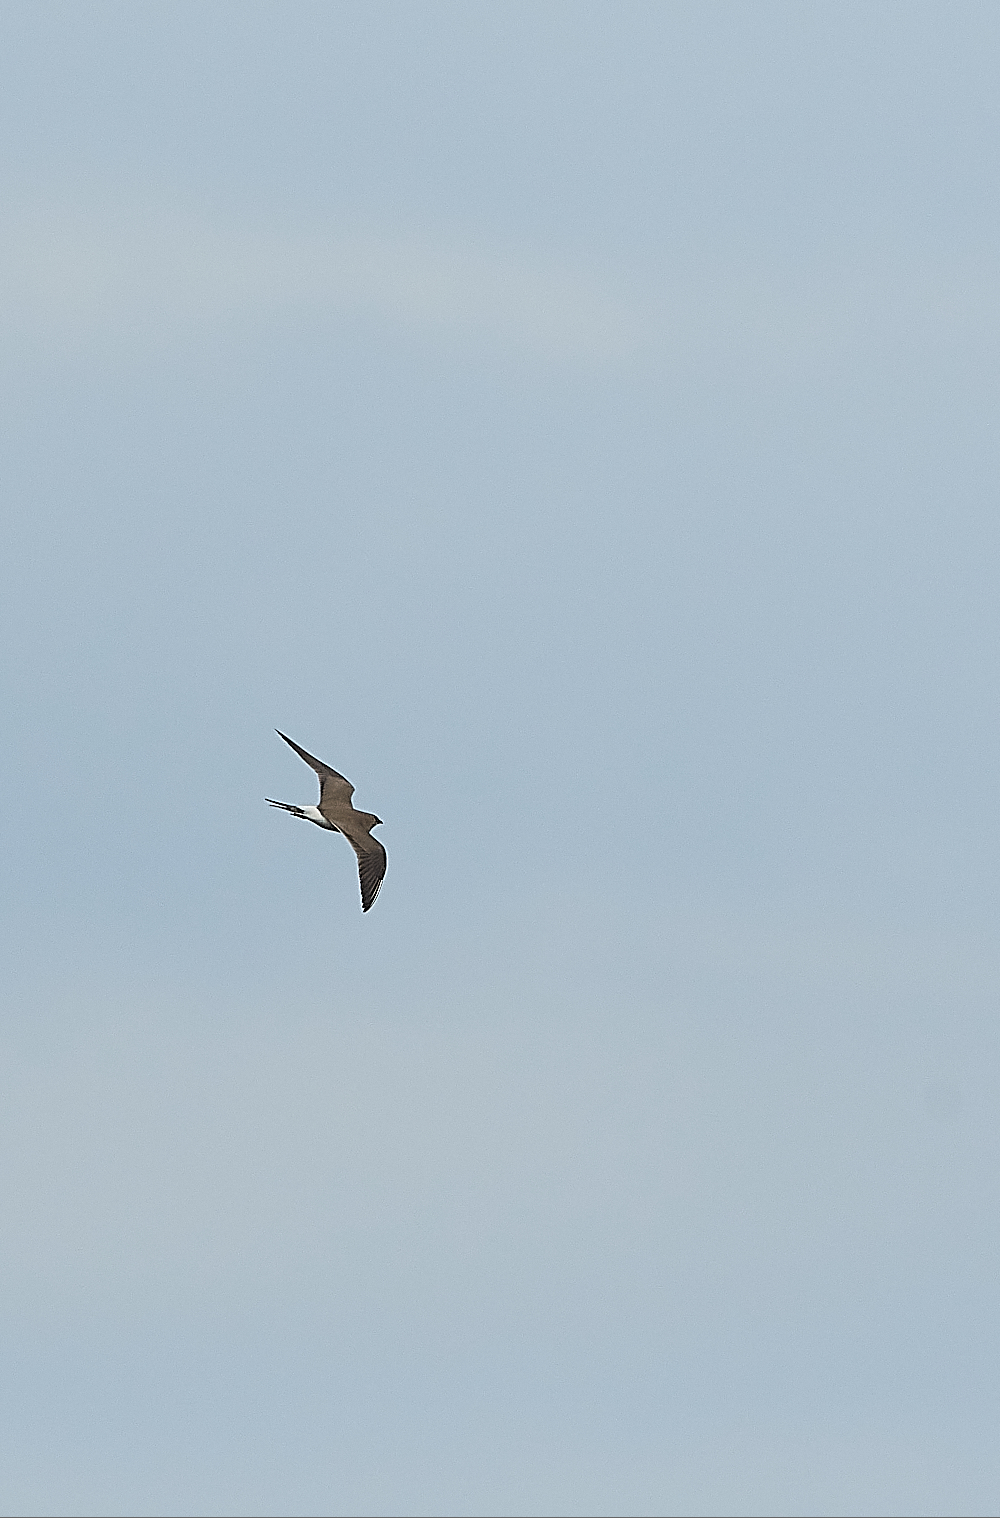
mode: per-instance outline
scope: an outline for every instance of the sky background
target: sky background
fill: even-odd
[[[0,1020],[0,1509],[25,1514],[1000,1513],[998,757],[1000,7],[993,4],[477,4],[32,4],[0,8],[0,382],[4,1002]],[[362,917],[353,856],[342,842],[264,806],[264,795],[311,803],[316,783],[274,727],[350,776],[358,805],[381,815],[390,868],[377,906]]]

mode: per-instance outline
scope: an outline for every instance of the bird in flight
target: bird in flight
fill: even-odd
[[[362,910],[367,913],[376,899],[387,868],[386,852],[381,843],[371,836],[372,827],[381,824],[381,819],[373,814],[356,810],[350,802],[355,788],[344,776],[307,752],[280,731],[275,731],[318,774],[320,785],[319,805],[299,806],[265,798],[268,804],[310,821],[325,829],[343,833],[358,857]]]

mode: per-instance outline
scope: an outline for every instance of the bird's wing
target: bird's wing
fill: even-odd
[[[358,858],[362,908],[365,913],[369,910],[376,899],[386,872],[387,864],[386,852],[380,841],[360,832],[356,837],[348,833],[342,827]]]
[[[283,739],[318,775],[320,782],[320,809],[326,815],[324,803],[335,806],[349,806],[354,792],[354,787],[344,776],[307,752],[284,734],[276,730]]]

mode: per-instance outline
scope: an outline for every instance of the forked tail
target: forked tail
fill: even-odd
[[[277,808],[283,809],[294,815],[300,817],[304,817],[303,809],[299,806],[278,801],[269,798],[265,798],[268,804]]]

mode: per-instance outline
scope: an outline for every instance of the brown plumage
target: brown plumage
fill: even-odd
[[[327,829],[343,833],[354,850],[358,859],[362,906],[364,913],[369,910],[379,892],[387,867],[386,852],[381,843],[370,835],[372,828],[382,822],[376,815],[356,810],[351,801],[355,788],[344,776],[307,752],[279,730],[278,735],[316,772],[320,783],[320,797],[318,806],[298,806],[265,798],[268,803]]]

